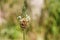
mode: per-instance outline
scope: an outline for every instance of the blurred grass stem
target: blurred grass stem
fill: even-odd
[[[23,40],[25,40],[25,29],[23,29]]]

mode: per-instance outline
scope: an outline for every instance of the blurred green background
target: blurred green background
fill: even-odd
[[[29,27],[26,29],[26,34],[25,35],[26,35],[26,40],[43,40],[44,39],[44,40],[60,40],[60,0],[44,0],[45,4],[44,8],[42,9],[42,14],[40,18],[40,21],[38,26],[36,26],[36,28],[31,27],[33,26],[36,22],[35,23],[33,21],[29,21],[32,22],[32,23],[29,24]],[[0,40],[23,40],[23,32],[20,26],[19,21],[17,18],[20,15],[23,13],[23,15],[25,15],[24,12],[22,12],[23,6],[24,5],[24,0],[0,0]],[[36,39],[34,39],[35,38],[35,35],[38,35],[36,36]],[[33,33],[33,29],[35,30]],[[46,18],[46,16],[48,17]],[[30,35],[32,35],[31,37]],[[42,37],[42,39],[40,39]],[[46,14],[46,16],[45,15]],[[26,10],[26,9],[25,9]],[[24,10],[23,10],[24,11]],[[36,24],[37,25],[37,24]],[[32,38],[31,38],[32,37]]]

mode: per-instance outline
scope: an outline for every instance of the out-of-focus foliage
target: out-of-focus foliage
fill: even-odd
[[[4,26],[3,24],[4,27],[0,30],[0,39],[5,40],[5,39],[8,40],[22,40],[23,38],[22,39],[22,34],[23,34],[21,29],[20,26],[19,21],[18,23],[17,16],[20,15],[21,15],[22,11],[23,6],[22,8],[23,4],[23,0],[0,0],[0,7],[5,14],[5,18],[7,22]],[[60,40],[59,38],[60,34],[60,0],[47,0],[48,2],[48,8],[49,16],[48,14],[49,17],[47,21],[47,28],[45,29],[48,29],[48,33],[50,33],[51,30],[52,36],[54,36],[54,40],[57,40],[55,39]],[[30,28],[28,29],[27,30],[27,31],[32,29]],[[41,29],[39,28],[38,26],[39,30]],[[50,31],[49,29],[50,27]],[[24,11],[25,11],[25,10],[24,9]],[[23,13],[23,15],[24,15],[24,14]]]
[[[59,21],[60,20],[60,1],[59,0],[50,0],[50,2],[49,2],[49,8],[48,8],[48,11],[49,11],[49,20],[50,20],[50,22],[52,22],[51,25],[53,28],[55,28],[55,31],[60,29],[58,29],[60,27],[60,21]],[[56,27],[56,28],[55,27]],[[58,31],[57,31],[58,32]]]
[[[60,32],[60,0],[48,0],[49,4],[48,5],[48,9],[49,15],[48,24],[46,24],[50,27],[51,27],[52,32],[55,38],[57,38],[57,39],[54,40],[59,40],[58,37],[56,36],[59,36]]]
[[[21,14],[22,7],[23,3],[23,0],[0,0],[0,10],[5,14],[3,15],[5,20],[6,20],[6,23],[4,24],[2,24],[2,28],[0,28],[0,40],[22,40],[22,36],[23,32],[22,34],[20,26],[18,23],[19,23],[17,20],[17,16]]]

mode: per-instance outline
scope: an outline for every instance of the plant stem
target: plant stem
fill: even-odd
[[[23,29],[23,40],[25,40],[25,29]]]

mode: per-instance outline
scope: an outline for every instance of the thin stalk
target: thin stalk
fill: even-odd
[[[25,40],[25,29],[23,29],[23,40]]]

